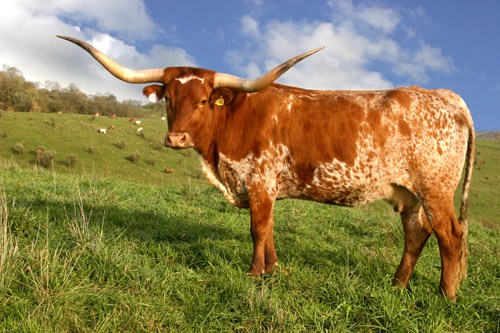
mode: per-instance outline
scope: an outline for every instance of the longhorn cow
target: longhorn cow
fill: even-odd
[[[390,203],[401,216],[405,241],[403,256],[392,281],[394,285],[406,286],[419,256],[429,236],[434,232],[437,238],[442,262],[440,290],[449,299],[456,300],[456,287],[466,275],[467,243],[467,203],[473,165],[474,131],[471,115],[464,101],[450,90],[427,90],[415,86],[373,91],[331,91],[309,90],[273,83],[276,79],[297,63],[321,49],[316,49],[290,59],[257,79],[250,80],[199,68],[173,67],[135,71],[121,66],[87,43],[70,37],[59,36],[83,48],[116,77],[130,83],[161,83],[145,87],[142,92],[153,101],[166,98],[168,129],[165,139],[166,146],[174,148],[194,148],[199,154],[202,168],[209,181],[221,190],[227,199],[236,206],[250,208],[253,255],[249,275],[258,276],[264,273],[272,273],[277,262],[273,236],[273,209],[276,199],[297,198],[344,206],[354,206],[382,199]],[[455,214],[452,198],[465,164],[465,176],[459,218]]]

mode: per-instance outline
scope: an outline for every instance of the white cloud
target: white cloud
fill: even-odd
[[[363,36],[357,35],[345,26],[337,27],[330,23],[321,22],[303,23],[272,21],[261,26],[262,39],[255,40],[251,48],[254,52],[232,52],[227,54],[232,64],[242,72],[245,77],[256,77],[258,65],[263,72],[269,70],[291,57],[320,46],[326,46],[326,48],[295,66],[285,75],[280,78],[280,82],[308,88],[321,89],[378,89],[392,87],[391,83],[385,79],[378,73],[366,69],[368,63],[371,56],[380,56],[394,57],[394,45],[386,41],[387,47],[381,47]]]
[[[252,38],[257,38],[261,37],[258,22],[254,19],[248,15],[245,15],[241,20],[242,32],[246,35]]]
[[[328,6],[331,10],[332,21],[314,22],[275,21],[259,22],[248,14],[241,19],[241,31],[244,36],[252,38],[246,41],[244,50],[231,50],[226,53],[226,58],[239,74],[246,77],[253,77],[270,69],[289,58],[320,46],[327,46],[325,49],[298,64],[277,81],[307,88],[324,89],[378,89],[389,88],[394,85],[380,72],[374,70],[375,66],[383,64],[385,68],[398,76],[405,82],[409,81],[413,84],[427,84],[430,72],[449,73],[455,70],[452,59],[443,55],[440,49],[422,42],[404,43],[398,35],[408,38],[417,38],[415,30],[401,24],[403,15],[392,9],[362,3],[356,5],[350,0],[328,1]],[[396,31],[405,32],[397,35]]]
[[[351,0],[329,0],[328,5],[333,11],[333,15],[334,21],[339,21],[343,22],[348,21],[356,24],[359,26],[365,26],[369,28],[375,28],[380,30],[385,33],[389,33],[395,30],[401,20],[398,12],[393,9],[367,5],[362,3],[358,5],[354,5]]]
[[[181,49],[156,45],[143,52],[128,43],[100,30],[116,31],[119,36],[123,35],[126,40],[137,38],[141,39],[154,33],[156,26],[147,15],[142,1],[135,0],[89,1],[60,0],[46,1],[22,1],[0,1],[0,65],[6,64],[20,69],[27,80],[43,82],[47,80],[60,82],[63,87],[73,82],[84,92],[90,94],[110,92],[120,99],[143,99],[140,86],[128,84],[117,80],[103,69],[93,58],[76,46],[66,41],[56,38],[55,34],[71,36],[93,44],[121,64],[134,69],[157,68],[178,65],[196,65],[194,59]],[[94,23],[90,29],[86,24],[91,21]],[[82,23],[79,27],[74,23]]]
[[[362,9],[359,13],[359,18],[373,27],[381,29],[384,33],[392,32],[396,28],[400,21],[398,16],[393,10],[384,8],[371,7],[367,7]]]
[[[144,39],[153,37],[160,29],[151,19],[147,13],[146,7],[143,1],[139,0],[108,0],[104,1],[100,0],[49,0],[45,1],[27,0],[18,0],[21,5],[29,11],[35,17],[42,15],[45,16],[55,16],[60,20],[68,23],[80,25],[88,25],[90,24],[100,31],[112,32],[128,38],[140,38]]]

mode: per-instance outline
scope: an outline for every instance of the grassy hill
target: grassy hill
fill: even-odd
[[[95,175],[160,186],[176,185],[188,183],[195,184],[207,184],[199,166],[197,154],[193,151],[177,151],[165,149],[163,139],[167,130],[166,121],[161,121],[159,116],[147,119],[141,119],[141,124],[137,125],[124,118],[99,117],[95,120],[90,115],[5,112],[0,112],[0,159],[14,163],[22,167],[31,168],[38,165],[36,150],[43,146],[48,151],[54,151],[56,154],[53,166],[54,171],[65,173]],[[175,169],[173,174],[164,173],[165,168]],[[107,134],[97,133],[102,128],[108,129]],[[109,130],[110,125],[115,125],[115,130]],[[136,133],[139,127],[143,128],[142,132]]]
[[[476,138],[488,140],[491,140],[500,141],[500,131],[484,131],[482,132],[476,132]]]
[[[494,332],[500,330],[500,234],[498,212],[500,142],[478,140],[476,164],[470,199],[469,261],[468,278],[463,282],[457,304],[450,304],[438,295],[440,260],[435,237],[431,237],[419,260],[407,291],[390,287],[390,281],[402,255],[403,235],[400,219],[387,204],[351,209],[287,199],[276,204],[275,223],[276,246],[280,264],[274,276],[256,280],[246,276],[252,253],[248,211],[235,208],[199,175],[199,163],[194,153],[159,150],[156,145],[164,135],[166,125],[158,119],[143,119],[144,137],[136,135],[137,126],[124,119],[97,118],[94,122],[89,116],[3,113],[0,122],[0,302],[0,331],[324,331],[475,331]],[[36,149],[41,145],[57,153],[53,168],[37,167]],[[126,158],[136,151],[142,156],[137,164]],[[112,124],[117,128],[104,135],[96,131]],[[72,168],[65,157],[76,154],[77,164]],[[174,174],[162,173],[163,168],[173,166]],[[16,152],[16,143],[22,143],[24,154]],[[146,158],[155,158],[155,165],[146,162]]]
[[[500,228],[500,141],[494,141],[477,139],[476,144],[475,161],[469,201],[469,215],[472,220],[479,222],[488,227]],[[462,192],[458,190],[455,194],[455,206],[457,207],[459,200],[458,194]]]

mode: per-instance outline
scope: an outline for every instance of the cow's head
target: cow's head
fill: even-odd
[[[193,147],[197,149],[207,137],[209,131],[213,130],[217,110],[230,105],[238,93],[243,92],[247,93],[260,91],[268,86],[298,62],[324,48],[321,47],[290,59],[257,79],[252,80],[244,79],[234,76],[203,69],[184,67],[170,67],[163,69],[133,70],[123,67],[92,46],[82,41],[69,37],[57,36],[72,42],[81,47],[90,54],[112,74],[119,79],[131,83],[150,83],[154,82],[161,83],[161,85],[149,85],[143,89],[143,93],[153,102],[165,97],[169,129],[164,142],[168,147],[177,148],[186,148]]]

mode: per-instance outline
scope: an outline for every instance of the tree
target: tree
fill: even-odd
[[[73,82],[66,88],[61,88],[61,85],[56,81],[45,81],[43,84],[30,82],[25,80],[21,71],[14,67],[4,65],[0,73],[0,109],[12,109],[23,112],[57,112],[61,111],[70,113],[91,114],[98,112],[104,115],[116,114],[117,116],[128,117],[143,117],[145,110],[139,101],[131,100],[127,100],[121,103],[113,94],[99,94],[95,96],[88,96],[79,90],[79,89]]]

